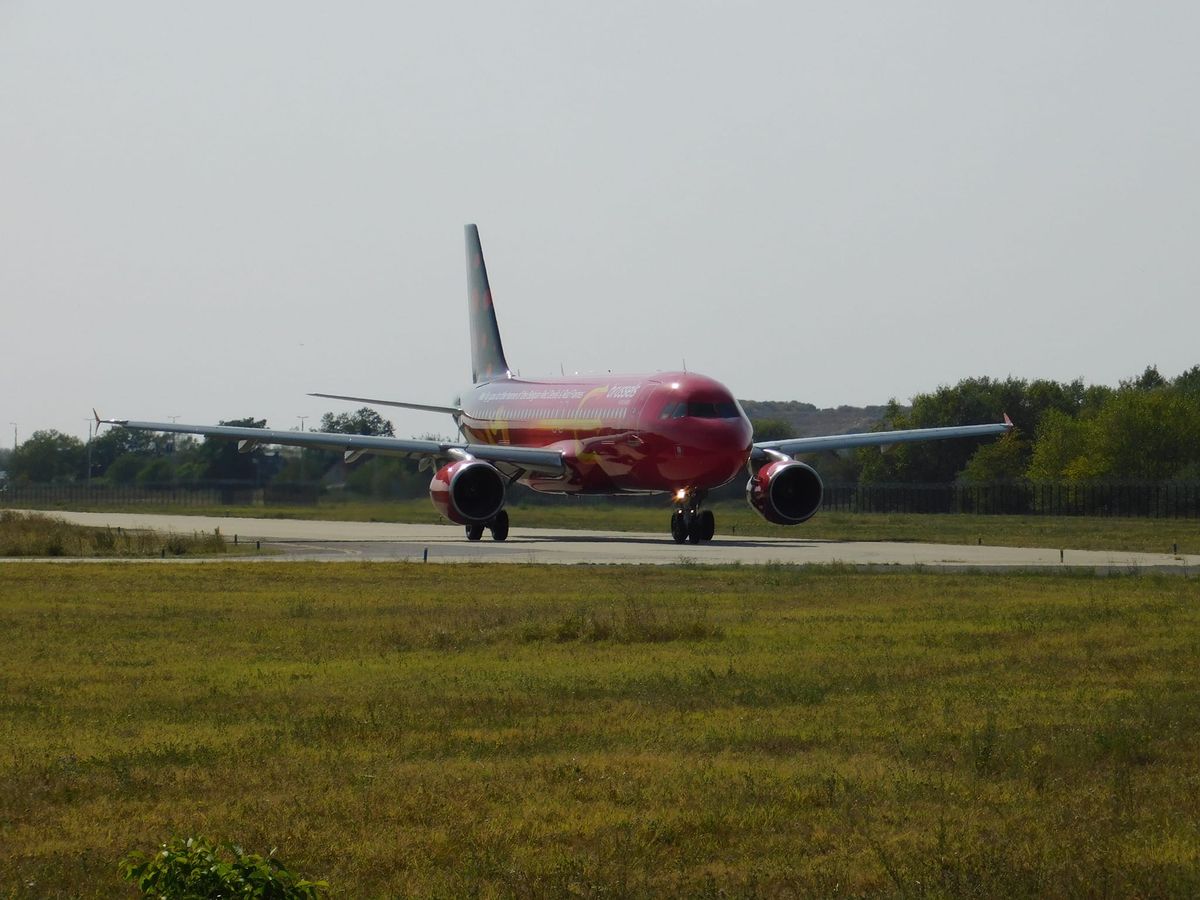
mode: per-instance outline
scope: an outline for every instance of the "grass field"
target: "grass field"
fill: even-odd
[[[280,855],[293,869],[327,881],[339,896],[836,896],[1179,896],[1200,894],[1200,615],[1196,581],[1178,577],[988,576],[769,567],[605,569],[421,564],[124,566],[98,563],[81,566],[23,565],[0,570],[0,881],[7,896],[129,896],[115,872],[119,857],[176,835],[202,833]]]
[[[219,532],[184,534],[102,527],[91,527],[71,524],[49,516],[10,510],[0,510],[0,557],[27,557],[31,558],[68,557],[89,558],[93,557],[214,556],[230,552],[243,553],[249,551],[247,547],[230,548]]]
[[[719,536],[796,537],[846,541],[896,541],[1091,550],[1200,554],[1200,520],[1099,517],[995,516],[976,515],[820,513],[804,525],[789,528],[768,523],[744,503],[734,501],[715,505]],[[315,506],[203,507],[181,506],[103,506],[110,511],[329,520],[428,523],[443,522],[426,499],[389,502],[329,502]],[[669,505],[652,507],[614,502],[602,504],[559,498],[561,502],[510,507],[513,526],[668,533]]]

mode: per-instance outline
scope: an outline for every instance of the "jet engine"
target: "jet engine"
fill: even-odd
[[[817,472],[806,464],[793,460],[778,460],[762,466],[747,482],[747,500],[764,518],[775,524],[794,525],[804,522],[817,512],[822,501],[823,485]]]
[[[460,525],[481,525],[492,521],[504,506],[506,495],[505,479],[496,468],[486,462],[476,459],[465,459],[449,463],[437,471],[430,481],[430,497],[434,506],[442,516]]]

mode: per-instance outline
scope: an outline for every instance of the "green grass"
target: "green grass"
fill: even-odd
[[[151,530],[130,530],[74,525],[52,517],[0,509],[0,557],[104,557],[209,556],[227,553],[229,548],[219,532],[184,534],[155,532]]]
[[[0,882],[9,896],[121,896],[117,860],[175,835],[201,833],[279,855],[341,896],[706,896],[1162,896],[1200,893],[1200,614],[1195,581],[1177,577],[990,576],[889,572],[857,574],[826,567],[615,568],[392,564],[129,567],[99,563],[82,566],[25,565],[4,569],[0,589]]]
[[[715,505],[719,537],[798,537],[843,541],[895,541],[1119,551],[1200,554],[1200,520],[1097,517],[993,516],[958,514],[896,514],[820,513],[805,524],[791,528],[769,524],[743,502],[726,502]],[[316,506],[218,507],[105,507],[113,511],[154,512],[218,516],[422,523],[443,522],[426,499],[389,502],[328,502]],[[667,533],[670,509],[665,499],[661,507],[622,504],[618,499],[606,504],[584,503],[565,497],[554,503],[510,507],[513,526]]]

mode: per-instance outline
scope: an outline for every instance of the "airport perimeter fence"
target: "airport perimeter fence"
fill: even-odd
[[[1200,483],[1103,483],[1081,484],[1015,482],[980,484],[882,484],[826,483],[822,510],[862,513],[1027,515],[1163,518],[1200,518]],[[279,483],[260,486],[242,482],[201,482],[197,483],[130,486],[71,484],[35,485],[8,485],[0,488],[0,507],[26,508],[153,507],[259,507],[279,505],[333,505],[349,501],[398,499],[328,490],[318,483]],[[514,489],[512,503],[563,502],[563,498]],[[595,506],[624,500],[607,497],[579,497],[572,500]],[[629,503],[662,505],[662,497],[629,498]],[[741,492],[723,490],[709,499],[731,499]]]
[[[1162,518],[1200,518],[1200,483],[1058,483],[1012,482],[975,484],[826,484],[822,507],[826,510],[872,513],[922,513]]]
[[[10,484],[0,490],[0,507],[25,508],[116,507],[174,507],[316,505],[321,497],[322,485],[315,483],[258,485],[242,482],[197,482],[193,483],[138,485],[89,485],[85,483],[18,485]]]

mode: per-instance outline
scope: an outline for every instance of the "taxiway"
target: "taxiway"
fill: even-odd
[[[836,541],[796,538],[744,538],[718,535],[712,542],[700,545],[676,544],[661,534],[521,528],[514,527],[507,542],[467,542],[460,526],[438,525],[117,513],[44,511],[77,524],[191,533],[219,530],[229,540],[260,543],[274,555],[229,557],[230,561],[278,560],[479,562],[606,565],[613,564],[845,564],[855,566],[918,566],[935,569],[1012,571],[1072,568],[1112,573],[1159,571],[1188,575],[1200,575],[1200,556],[1110,551],[1096,551],[863,541]]]

